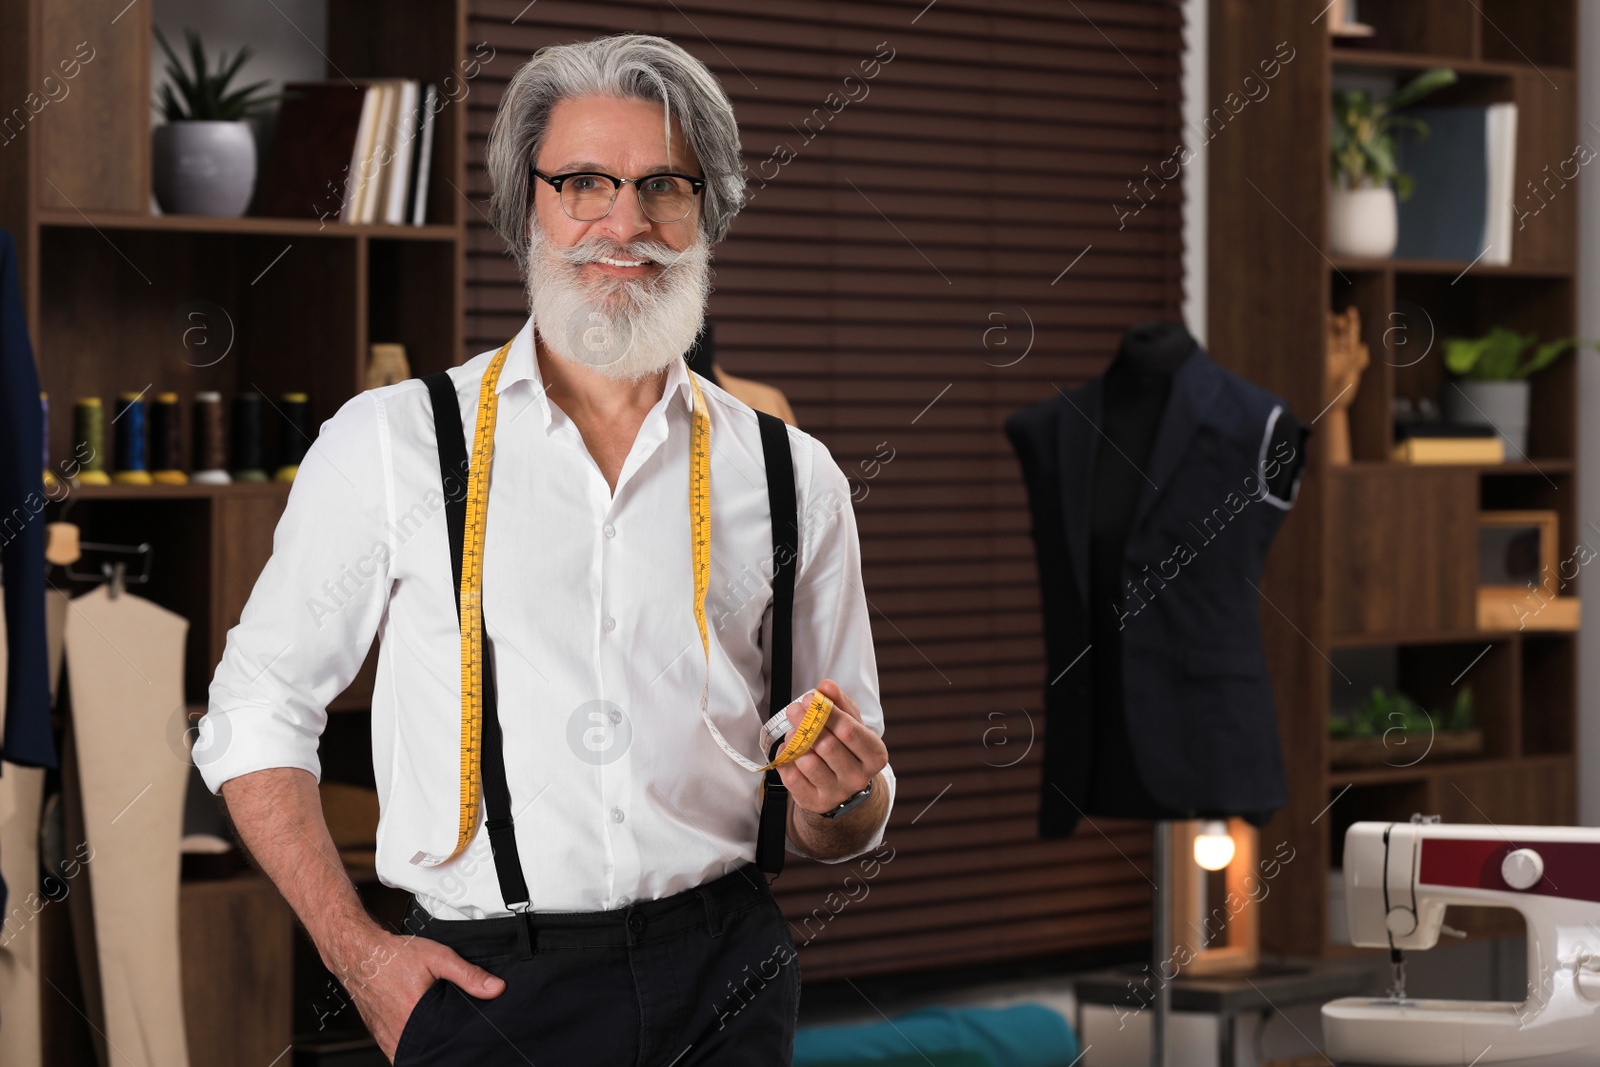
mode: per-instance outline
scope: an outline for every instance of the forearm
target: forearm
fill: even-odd
[[[836,819],[827,819],[803,809],[797,803],[789,806],[788,839],[806,855],[818,860],[829,861],[860,853],[866,849],[884,820],[890,802],[889,793],[883,774],[879,773],[873,777],[872,795],[857,809]]]
[[[228,780],[221,788],[230,816],[250,854],[279,890],[307,930],[327,966],[337,973],[339,961],[362,959],[379,928],[363,907],[328,831],[315,778],[302,769],[283,767],[258,771]]]

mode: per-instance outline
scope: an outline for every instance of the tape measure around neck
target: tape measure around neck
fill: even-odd
[[[491,360],[481,380],[467,483],[466,510],[460,589],[460,652],[462,707],[460,741],[458,836],[453,851],[443,856],[419,852],[411,862],[424,867],[438,866],[460,854],[476,834],[481,800],[481,759],[483,720],[484,654],[482,635],[484,537],[498,402],[497,382],[513,342],[508,341]],[[711,535],[710,500],[710,420],[700,385],[691,371],[692,402],[689,495],[694,584],[694,612],[706,663],[700,702],[701,719],[722,751],[746,770],[759,773],[789,764],[808,751],[820,736],[834,705],[821,692],[813,692],[804,717],[782,752],[767,764],[749,760],[728,743],[708,714],[710,652],[705,603],[709,582]],[[763,736],[776,741],[790,725],[782,709],[762,724]],[[774,702],[784,694],[772,694]]]

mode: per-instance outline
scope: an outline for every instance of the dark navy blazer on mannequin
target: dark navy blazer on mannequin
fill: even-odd
[[[1145,817],[1195,818],[1240,815],[1261,826],[1287,800],[1271,685],[1259,633],[1259,580],[1267,551],[1291,504],[1303,461],[1305,431],[1278,398],[1218,366],[1197,348],[1177,369],[1151,450],[1125,545],[1121,603],[1089,604],[1093,471],[1104,437],[1101,427],[1104,386],[1101,379],[1012,415],[1005,430],[1020,459],[1028,492],[1041,585],[1048,667],[1040,833],[1048,838],[1068,835],[1083,815],[1135,813],[1093,810],[1091,784],[1104,733],[1098,739],[1092,657],[1086,655],[1102,613],[1117,625],[1122,645],[1122,686],[1127,736],[1142,787],[1158,808]]]
[[[39,385],[20,295],[18,258],[11,234],[0,228],[0,578],[3,582],[7,641],[6,711],[4,733],[0,737],[0,757],[17,765],[54,767],[56,756],[51,732],[45,609],[44,511],[42,419]],[[0,880],[0,914],[4,913],[6,892]]]

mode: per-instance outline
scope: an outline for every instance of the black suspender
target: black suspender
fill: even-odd
[[[792,696],[792,614],[798,550],[798,521],[795,485],[787,427],[781,419],[763,412],[757,413],[767,479],[773,552],[773,616],[768,711],[772,715],[789,703]],[[755,861],[762,873],[779,874],[784,864],[787,815],[787,791],[776,768],[765,772]],[[782,737],[772,745],[768,761],[775,757],[783,742]]]
[[[767,478],[773,545],[773,615],[768,714],[774,714],[792,699],[792,614],[798,554],[798,516],[792,459],[786,423],[776,417],[757,412]],[[505,902],[514,911],[530,898],[517,848],[498,712],[492,654],[486,631],[480,635],[484,654],[481,769],[486,820],[498,882]],[[446,371],[424,377],[432,403],[459,622],[459,592],[464,550],[468,459],[468,448],[455,388]],[[757,868],[768,874],[780,873],[784,864],[788,793],[776,769],[765,772],[756,850]],[[768,758],[774,757],[784,741],[774,742]]]
[[[517,848],[498,712],[493,656],[484,624],[479,637],[483,651],[482,738],[480,754],[483,799],[492,854],[502,895],[507,906],[514,910],[530,900]],[[430,394],[436,431],[458,616],[460,620],[460,581],[463,563],[468,462],[466,438],[454,387],[446,371],[424,377]]]

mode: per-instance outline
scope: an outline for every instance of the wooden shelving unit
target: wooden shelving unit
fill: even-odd
[[[0,135],[0,219],[18,243],[24,303],[43,388],[51,396],[50,460],[70,457],[74,398],[142,390],[178,392],[187,410],[195,392],[260,390],[270,400],[291,389],[309,394],[312,430],[362,387],[371,342],[404,343],[415,374],[460,363],[464,341],[467,110],[463,97],[440,108],[435,131],[426,226],[346,225],[309,218],[210,218],[153,214],[150,193],[152,7],[99,0],[0,0],[0,96],[11,108],[63,81],[60,61],[94,51],[67,82],[69,90]],[[52,510],[81,526],[85,540],[153,546],[150,582],[137,591],[190,619],[185,703],[203,708],[212,671],[266,558],[288,491],[287,485],[72,487]],[[313,1005],[327,977],[275,893],[255,874],[222,881],[185,883],[180,901],[191,1065],[279,1062],[295,1034],[318,1030]],[[466,2],[327,0],[327,78],[406,77],[458,86],[464,79]],[[44,994],[45,1063],[93,1064],[65,907],[41,914],[47,975],[64,995]],[[325,776],[370,784],[370,668],[339,700],[324,742]],[[184,342],[197,310],[206,332],[204,350]],[[363,1033],[352,1009],[338,1023]],[[268,456],[279,428],[268,425]]]
[[[1268,949],[1306,955],[1343,955],[1351,950],[1330,943],[1329,874],[1339,865],[1345,828],[1360,819],[1401,819],[1426,811],[1460,823],[1569,823],[1576,819],[1577,645],[1571,632],[1486,632],[1476,627],[1476,516],[1481,509],[1551,508],[1559,513],[1563,556],[1578,542],[1576,362],[1571,356],[1534,378],[1528,457],[1497,466],[1417,467],[1391,463],[1393,398],[1436,397],[1449,378],[1442,364],[1442,340],[1502,324],[1554,339],[1575,333],[1576,187],[1554,188],[1515,232],[1511,264],[1353,259],[1325,254],[1329,189],[1329,94],[1341,72],[1367,79],[1388,70],[1400,81],[1430,66],[1452,66],[1461,80],[1428,103],[1518,103],[1516,189],[1525,190],[1577,144],[1574,4],[1481,0],[1362,0],[1360,18],[1378,29],[1380,51],[1329,39],[1324,21],[1298,6],[1219,2],[1210,9],[1212,102],[1219,102],[1285,41],[1294,51],[1266,98],[1214,136],[1209,146],[1209,343],[1218,361],[1284,397],[1305,419],[1316,417],[1333,399],[1325,384],[1326,312],[1358,306],[1372,359],[1350,412],[1354,463],[1332,467],[1314,435],[1300,498],[1272,551],[1265,579],[1262,625],[1273,674],[1290,790],[1289,804],[1262,833],[1264,850],[1286,840],[1296,851],[1262,910],[1262,937]],[[1418,752],[1377,768],[1332,765],[1327,722],[1346,680],[1341,661],[1392,654],[1403,691],[1434,707],[1459,684],[1472,684],[1484,751],[1468,759]],[[1521,932],[1521,922],[1507,912],[1452,912],[1451,923],[1478,937]]]

